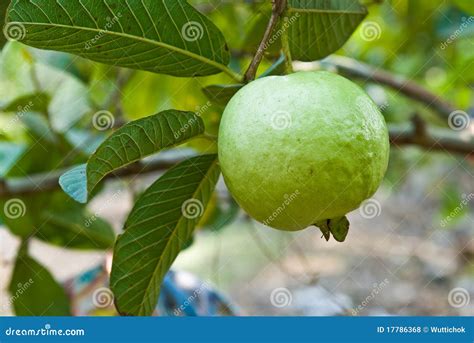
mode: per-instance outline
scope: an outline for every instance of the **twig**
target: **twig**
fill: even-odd
[[[271,16],[264,34],[259,46],[245,74],[244,78],[244,82],[248,82],[254,80],[256,76],[257,70],[263,58],[264,53],[267,47],[269,39],[275,28],[282,14],[286,7],[286,0],[273,0],[273,7]]]
[[[292,57],[289,43],[288,30],[284,30],[281,40],[282,40],[282,50],[284,54],[285,58],[285,69],[287,74],[293,73],[293,61]],[[286,28],[287,26],[288,28],[288,19],[285,15],[284,19]]]
[[[395,75],[387,71],[375,68],[369,65],[347,57],[337,56],[331,56],[324,61],[323,64],[329,64],[337,68],[340,73],[350,77],[367,79],[394,89],[408,97],[423,103],[434,111],[445,121],[449,118],[449,116],[456,108],[447,102],[428,90],[414,82],[398,75]]]

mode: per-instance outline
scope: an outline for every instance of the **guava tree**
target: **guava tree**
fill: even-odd
[[[473,57],[465,54],[457,69],[469,80],[451,82],[452,103],[437,96],[437,89],[428,89],[410,80],[342,55],[341,47],[364,60],[371,60],[370,49],[391,42],[404,53],[420,43],[408,30],[432,30],[435,22],[419,19],[437,2],[419,1],[401,20],[396,13],[384,13],[378,1],[335,0],[331,1],[304,0],[245,1],[125,0],[15,0],[1,4],[6,19],[3,31],[7,42],[2,51],[0,88],[2,92],[0,110],[5,114],[0,139],[0,195],[3,223],[22,241],[9,287],[14,294],[18,284],[38,275],[22,302],[13,302],[17,315],[68,315],[70,310],[66,294],[49,272],[29,255],[28,247],[31,237],[73,249],[115,249],[110,283],[118,312],[123,315],[150,315],[156,306],[162,280],[181,250],[189,245],[198,226],[221,227],[236,214],[234,201],[230,209],[224,209],[214,191],[223,167],[226,182],[239,204],[253,217],[271,227],[292,230],[317,225],[325,237],[344,241],[350,225],[345,215],[376,191],[388,163],[388,142],[473,157],[474,141],[468,131],[469,82],[474,78],[466,73]],[[164,174],[137,197],[118,237],[98,213],[90,214],[86,205],[99,193],[106,180],[127,177],[131,183],[142,174],[164,170]],[[356,84],[333,74],[311,72],[324,69],[358,81],[380,84],[411,101],[409,108],[372,101]],[[388,16],[403,41],[393,42],[389,27],[382,28],[378,21],[364,19],[371,12]],[[469,1],[457,1],[446,10],[474,13]],[[452,42],[436,52],[447,59],[458,46]],[[255,181],[268,175],[269,185],[257,192]],[[379,63],[380,67],[393,65],[396,56]],[[356,30],[355,44],[344,46]],[[387,128],[377,106],[384,112]],[[406,66],[406,74],[417,75]],[[276,167],[271,173],[263,165]],[[53,298],[57,305],[47,309]],[[389,42],[383,43],[382,30]]]

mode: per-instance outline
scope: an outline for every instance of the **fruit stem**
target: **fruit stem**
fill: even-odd
[[[288,31],[289,30],[285,29],[282,34],[281,40],[282,44],[282,50],[285,56],[285,66],[286,74],[290,74],[294,72],[293,67],[293,62],[290,48],[289,43]],[[289,24],[288,17],[285,15],[283,19],[284,23],[283,27],[289,27]]]
[[[286,0],[273,0],[272,13],[265,32],[258,48],[245,74],[244,78],[244,82],[247,83],[255,79],[257,72],[259,66],[263,58],[265,52],[269,45],[269,41],[273,32],[286,8]]]

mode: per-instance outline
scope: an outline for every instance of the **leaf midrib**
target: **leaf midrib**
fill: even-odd
[[[79,26],[72,26],[60,24],[47,23],[21,22],[16,21],[10,23],[20,23],[24,25],[39,26],[46,26],[50,27],[72,29],[88,31],[95,33],[105,32],[105,34],[109,34],[115,36],[136,40],[163,48],[180,53],[186,56],[190,57],[199,61],[210,65],[224,72],[226,71],[226,66],[222,64],[202,56],[166,43],[150,39],[121,32],[111,31],[96,28],[96,29],[87,27]]]
[[[161,254],[158,260],[152,276],[149,281],[144,294],[148,294],[153,279],[157,272],[157,270],[162,261],[164,254]],[[175,235],[178,230],[177,229],[180,225],[184,217],[183,214],[178,221],[173,231],[170,236],[170,238],[164,247],[163,252],[167,250],[169,245],[172,240],[171,238]],[[203,179],[203,181],[208,179],[210,173],[212,172],[218,161],[216,157],[206,173]],[[192,195],[191,198],[194,198],[201,190],[204,184],[202,181],[196,190]],[[139,313],[141,315],[146,296],[144,296],[139,306]]]

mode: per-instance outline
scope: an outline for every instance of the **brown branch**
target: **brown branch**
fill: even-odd
[[[389,131],[390,141],[392,145],[397,146],[411,145],[420,147],[431,150],[449,152],[466,155],[474,156],[474,139],[464,139],[460,136],[445,129],[435,130],[430,130],[426,127],[421,128],[417,122],[417,119],[413,119],[414,125],[410,127],[394,125],[389,127]],[[59,188],[58,179],[66,170],[56,170],[48,173],[33,175],[24,178],[12,179],[4,181],[0,180],[0,197],[10,197],[26,195],[39,192],[46,192],[55,190]],[[194,154],[188,154],[184,156],[162,159],[157,159],[145,162],[136,163],[107,176],[106,179],[117,178],[122,178],[154,172],[159,171],[163,171],[171,167],[185,159],[194,156]],[[422,128],[423,134],[419,135]]]
[[[347,57],[337,56],[331,56],[323,62],[335,67],[343,75],[354,78],[359,78],[373,81],[380,84],[387,86],[396,90],[408,97],[424,104],[436,112],[445,122],[451,113],[457,109],[454,106],[418,84],[401,76],[393,74],[387,71],[381,69],[377,69],[369,65]]]
[[[423,127],[423,134],[420,135],[420,128],[415,125],[410,127],[391,125],[389,128],[390,141],[392,145],[397,146],[411,145],[421,147],[430,150],[449,152],[467,155],[474,156],[474,138],[464,139],[458,135],[453,133],[448,130],[430,130],[426,127]]]
[[[286,7],[286,0],[272,0],[272,13],[263,37],[257,50],[244,76],[244,82],[246,83],[255,79],[258,68],[263,58],[264,53],[267,47],[270,37],[279,21],[280,17],[284,11]]]
[[[56,170],[51,172],[33,175],[23,178],[14,178],[7,180],[0,180],[0,197],[6,198],[11,197],[28,195],[40,192],[47,192],[55,190],[59,188],[59,177],[65,172],[72,168],[66,168],[68,169]],[[167,170],[169,168],[189,157],[195,156],[194,153],[166,159],[160,158],[155,159],[145,162],[135,163],[106,176],[106,179],[118,178],[122,178],[154,172]]]

